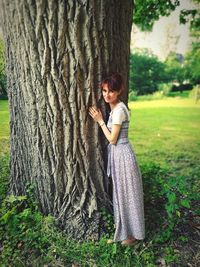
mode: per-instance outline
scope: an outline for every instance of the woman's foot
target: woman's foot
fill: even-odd
[[[125,246],[129,246],[134,245],[137,240],[138,239],[132,238],[134,237],[129,237],[129,238],[121,242],[122,245]]]

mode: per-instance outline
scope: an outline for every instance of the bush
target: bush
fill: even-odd
[[[41,250],[45,252],[49,244],[48,241],[48,236],[44,230],[44,228],[49,217],[44,217],[38,210],[36,203],[32,197],[32,191],[33,187],[29,187],[26,196],[18,196],[10,195],[5,198],[0,208],[0,246],[2,247],[2,251],[0,255],[0,262],[6,266],[13,266],[21,257],[20,261],[28,262],[26,258],[30,258],[29,254],[32,253],[36,255],[40,254]]]
[[[135,91],[131,91],[129,94],[129,101],[136,101],[137,99],[137,93]]]

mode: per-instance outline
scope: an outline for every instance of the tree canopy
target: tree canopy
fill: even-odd
[[[178,54],[175,52],[171,51],[166,60],[165,59],[166,72],[171,81],[176,82],[177,82],[180,84],[182,84],[184,82],[185,78],[185,71],[184,62],[184,58],[182,54]]]
[[[175,10],[176,7],[180,4],[180,0],[158,0],[160,1],[154,0],[150,0],[146,1],[140,0],[134,0],[134,4],[133,21],[140,29],[145,31],[149,31],[152,29],[154,22],[160,18],[162,16],[166,16],[170,15],[171,12]]]
[[[190,51],[186,54],[185,61],[185,66],[187,79],[194,84],[200,84],[200,11],[199,7],[200,3],[200,0],[193,0],[194,4],[196,4],[196,7],[189,10],[183,10],[181,11],[180,22],[183,23],[190,22],[190,34],[193,41],[192,42],[192,47]]]
[[[160,61],[159,60],[156,56],[151,54],[147,51],[141,50],[131,54],[130,59],[130,74],[129,83],[130,91],[136,91],[138,95],[150,94],[158,90],[158,88],[159,84],[164,82],[167,81],[167,77],[165,71],[165,64]]]

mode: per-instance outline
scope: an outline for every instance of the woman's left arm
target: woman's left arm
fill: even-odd
[[[105,124],[105,123],[101,126],[103,133],[104,131],[104,134],[109,142],[111,143],[109,144],[115,145],[117,141],[121,127],[121,125],[117,124],[113,124],[112,127],[112,131],[110,132]]]

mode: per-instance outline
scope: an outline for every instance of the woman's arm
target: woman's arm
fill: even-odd
[[[101,127],[104,134],[107,139],[110,143],[111,144],[115,145],[117,141],[121,127],[121,125],[117,124],[113,124],[112,127],[112,131],[110,132],[104,122],[103,121],[103,125]]]
[[[103,120],[103,118],[102,114],[100,110],[97,110],[93,107],[92,106],[89,110],[89,113],[92,118],[97,122],[98,122],[101,127],[103,132],[105,136],[109,142],[111,144],[115,145],[117,141],[121,127],[121,125],[120,124],[116,124],[112,125],[112,131],[110,132],[105,123]]]

